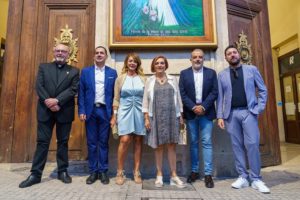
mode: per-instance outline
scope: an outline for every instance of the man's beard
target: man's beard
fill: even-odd
[[[235,66],[239,64],[240,62],[240,58],[236,59],[232,59],[229,61],[228,62],[230,65]]]
[[[62,64],[66,63],[66,59],[61,57],[56,57],[55,59],[56,63],[61,64]]]
[[[195,63],[193,67],[195,70],[200,70],[202,68],[202,64],[198,63]]]

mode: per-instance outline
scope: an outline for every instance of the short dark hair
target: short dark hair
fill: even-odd
[[[169,65],[168,66],[168,62],[167,58],[161,55],[156,57],[152,60],[151,67],[151,72],[155,72],[155,68],[154,65],[155,67],[155,63],[158,59],[162,58],[164,60],[166,68],[165,70],[167,70]]]
[[[106,48],[103,46],[100,45],[96,47],[95,50],[96,52],[96,49],[100,48],[104,49],[106,55],[108,55],[108,53],[106,52],[108,52]]]
[[[227,46],[224,51],[224,55],[226,56],[226,53],[228,49],[233,48],[237,50],[238,51],[237,47],[235,47],[237,46],[232,44],[228,46]]]

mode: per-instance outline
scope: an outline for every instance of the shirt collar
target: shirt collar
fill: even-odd
[[[105,64],[103,67],[98,67],[95,63],[95,70],[98,71],[104,72],[105,68]]]
[[[234,67],[230,66],[230,69],[233,70],[235,69],[236,70],[242,69],[242,65],[237,66],[239,67]]]
[[[67,63],[62,64],[58,64],[56,61],[55,63],[57,67],[57,68],[62,69],[66,64]]]
[[[194,73],[202,73],[203,71],[203,66],[198,70],[194,70],[196,69],[192,68]]]

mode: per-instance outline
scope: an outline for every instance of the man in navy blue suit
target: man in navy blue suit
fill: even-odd
[[[86,184],[93,184],[98,178],[104,184],[109,184],[109,178],[107,174],[108,168],[108,143],[110,128],[110,120],[112,113],[112,105],[115,80],[117,76],[116,70],[104,65],[107,58],[107,52],[106,48],[102,46],[95,47],[94,65],[84,68],[81,73],[78,100],[79,109],[78,110],[80,120],[85,121],[88,150],[88,156],[90,176],[86,180]]]
[[[213,121],[216,117],[216,113],[214,103],[218,95],[218,85],[216,72],[213,70],[203,66],[204,56],[204,51],[200,49],[196,49],[192,51],[190,60],[192,64],[192,66],[180,72],[179,86],[183,104],[184,113],[184,117],[186,120],[187,128],[190,140],[191,173],[188,177],[186,182],[190,183],[195,182],[199,177],[199,140],[201,140],[204,164],[204,180],[206,188],[214,188],[214,183],[212,177],[213,168],[212,159],[212,142],[211,138],[212,134]]]

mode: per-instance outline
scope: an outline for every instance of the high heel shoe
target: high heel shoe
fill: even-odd
[[[137,184],[141,184],[142,182],[141,174],[140,171],[135,171],[137,172],[133,172],[134,178],[134,182]]]

